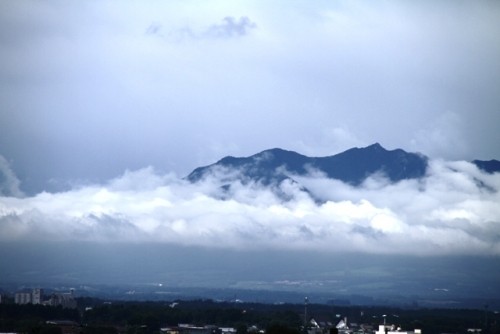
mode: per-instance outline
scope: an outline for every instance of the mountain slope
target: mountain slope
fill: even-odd
[[[473,160],[472,163],[474,164],[480,169],[486,172],[491,174],[492,173],[500,172],[500,161],[496,160],[483,161],[481,160]]]
[[[419,154],[406,152],[400,149],[392,150],[387,150],[377,143],[364,148],[354,148],[333,156],[321,157],[308,157],[294,152],[276,148],[264,151],[249,157],[238,158],[234,157],[226,157],[211,165],[197,168],[186,178],[190,181],[196,182],[209,175],[220,172],[225,175],[225,181],[237,179],[244,183],[251,182],[258,182],[266,185],[288,179],[293,175],[306,175],[312,170],[320,171],[330,178],[337,179],[353,185],[359,185],[369,176],[375,173],[382,173],[393,182],[405,179],[417,178],[425,176],[428,158]]]
[[[337,155],[321,158],[314,158],[315,162],[314,167],[326,173],[327,177],[341,180],[348,183],[356,185],[360,183],[369,176],[377,172],[381,172],[392,181],[395,182],[405,179],[418,178],[424,176],[427,168],[427,157],[414,153],[408,153],[403,150],[399,149],[389,151],[383,148],[380,144],[377,143],[364,148],[353,148]]]

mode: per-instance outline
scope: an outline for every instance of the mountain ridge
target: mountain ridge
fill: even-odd
[[[355,186],[359,185],[368,177],[378,173],[382,174],[392,182],[396,182],[407,179],[417,179],[426,175],[429,158],[421,153],[407,152],[400,148],[388,150],[378,143],[375,143],[365,147],[355,147],[334,155],[321,157],[310,157],[293,151],[280,148],[271,148],[246,157],[240,157],[228,156],[224,157],[213,164],[196,168],[185,178],[191,182],[197,182],[211,174],[218,173],[224,175],[223,182],[229,182],[237,180],[243,183],[256,182],[265,185],[277,184],[286,179],[294,181],[293,175],[304,176],[315,170],[320,172],[330,179],[336,179]],[[490,173],[500,172],[500,161],[494,160],[485,161],[473,159],[472,163],[485,172]]]
[[[499,161],[495,159],[490,159],[492,160],[473,160],[472,163],[476,165],[478,168],[486,172],[492,174],[490,173],[500,172],[500,161]]]
[[[227,156],[212,164],[194,169],[187,177],[189,181],[196,182],[210,174],[219,171],[239,171],[238,179],[244,183],[252,181],[267,185],[281,181],[285,179],[290,179],[290,175],[306,175],[312,170],[316,170],[325,174],[328,178],[337,179],[353,185],[360,185],[368,176],[382,171],[393,183],[405,179],[422,177],[426,172],[428,161],[427,157],[418,153],[408,153],[401,149],[387,150],[378,143],[362,148],[355,147],[335,155],[322,157],[309,157],[296,152],[277,148],[268,149],[247,157],[239,157]]]

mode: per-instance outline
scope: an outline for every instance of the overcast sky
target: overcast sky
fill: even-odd
[[[12,196],[0,198],[2,239],[28,238],[32,233],[47,237],[75,235],[79,240],[120,238],[189,243],[194,234],[229,247],[242,243],[248,236],[263,235],[262,245],[309,245],[312,239],[319,248],[348,249],[354,244],[359,251],[386,252],[379,242],[386,241],[395,252],[408,249],[398,237],[409,234],[415,252],[500,254],[498,176],[486,176],[471,165],[453,161],[500,158],[500,2],[494,1],[45,1],[0,1],[0,148],[1,194]],[[403,182],[394,186],[373,179],[358,190],[313,176],[304,180],[327,204],[318,205],[298,189],[289,189],[295,201],[282,203],[265,189],[241,187],[233,201],[217,201],[215,184],[190,185],[178,180],[196,167],[213,163],[226,155],[247,156],[277,146],[311,156],[333,155],[354,146],[366,146],[378,141],[386,148],[421,152],[432,158],[432,170],[422,183]],[[482,188],[476,182],[480,179],[491,188]],[[337,231],[353,237],[338,239]]]
[[[22,1],[0,2],[0,151],[26,187],[46,188],[48,179],[53,183],[75,180],[105,180],[119,175],[125,170],[150,166],[184,176],[197,166],[209,164],[227,155],[247,156],[272,147],[291,149],[307,155],[332,155],[348,148],[379,142],[388,149],[400,148],[446,159],[500,158],[500,5],[497,1],[120,1]]]

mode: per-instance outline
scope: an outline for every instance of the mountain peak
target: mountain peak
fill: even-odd
[[[474,164],[480,169],[486,172],[491,174],[492,173],[499,172],[500,170],[500,161],[494,159],[492,160],[487,161],[477,160],[473,160],[472,163]]]
[[[400,150],[388,151],[379,144],[379,142],[364,148],[354,148],[333,156],[321,157],[308,157],[295,152],[277,148],[269,149],[248,157],[237,158],[233,157],[225,157],[215,164],[195,169],[187,178],[192,182],[196,182],[217,170],[226,169],[231,169],[241,182],[251,181],[266,184],[274,182],[280,182],[296,175],[303,176],[308,174],[311,169],[320,171],[329,178],[336,179],[355,185],[362,183],[366,178],[375,173],[384,173],[389,180],[395,182],[405,179],[422,177],[426,173],[427,163],[427,158],[421,155]]]
[[[378,150],[382,150],[386,151],[387,150],[383,147],[377,142],[375,143],[370,145],[364,148],[367,149]]]

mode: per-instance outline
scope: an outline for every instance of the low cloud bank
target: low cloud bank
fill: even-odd
[[[419,180],[407,180],[392,184],[381,175],[373,175],[357,188],[335,180],[328,179],[313,170],[308,177],[294,177],[297,183],[287,180],[273,187],[265,187],[259,184],[244,184],[237,182],[226,187],[219,172],[194,185],[171,174],[161,175],[151,167],[128,172],[102,185],[88,185],[58,193],[41,193],[31,197],[0,197],[0,242],[26,240],[72,240],[106,242],[156,242],[236,249],[303,249],[333,252],[363,252],[387,254],[436,255],[453,254],[471,254],[500,255],[500,174],[485,174],[468,162],[431,161],[427,176]]]

